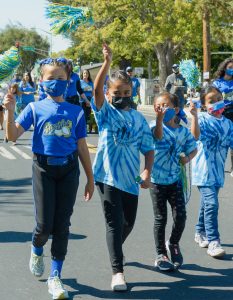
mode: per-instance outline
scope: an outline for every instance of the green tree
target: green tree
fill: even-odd
[[[20,47],[19,49],[20,53],[21,63],[19,67],[19,72],[29,71],[30,72],[33,68],[35,64],[36,60],[40,59],[48,55],[49,45],[48,41],[42,37],[33,29],[26,29],[19,24],[17,25],[7,25],[6,28],[0,31],[0,51],[1,53],[7,50],[12,46],[14,46],[16,42],[19,42]],[[28,48],[24,49],[25,46],[28,46]]]
[[[102,60],[101,49],[101,45],[105,40],[113,50],[114,54],[114,59],[113,64],[117,64],[121,66],[131,61],[135,64],[144,62],[144,66],[153,59],[157,58],[161,86],[163,86],[166,78],[170,72],[172,63],[183,58],[196,58],[202,64],[202,21],[204,10],[209,4],[211,8],[211,17],[212,47],[218,48],[225,44],[230,35],[230,33],[226,26],[222,26],[226,20],[230,20],[231,13],[227,18],[223,13],[223,9],[227,2],[231,3],[227,9],[228,14],[232,9],[232,1],[214,0],[195,0],[191,1],[183,0],[112,0],[104,1],[100,0],[90,1],[79,1],[75,0],[71,5],[88,5],[92,7],[94,20],[95,22],[94,26],[83,26],[78,29],[76,33],[71,35],[74,46],[66,52],[75,56],[80,56],[84,59],[89,58],[98,60]],[[70,0],[59,1],[65,4],[70,4]]]

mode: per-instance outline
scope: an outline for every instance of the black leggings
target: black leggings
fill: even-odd
[[[109,254],[112,267],[113,274],[120,272],[123,272],[123,256],[122,245],[132,230],[135,222],[137,210],[138,202],[138,196],[133,194],[128,193],[120,190],[116,188],[103,183],[97,182],[96,184],[101,199],[103,211],[104,212],[106,228],[106,237]]]
[[[73,208],[76,198],[77,191],[79,183],[79,169],[78,158],[75,159],[64,166],[49,166],[44,164],[40,164],[37,160],[33,162],[33,188],[35,211],[36,226],[33,233],[32,244],[36,247],[40,247],[44,246],[48,239],[50,234],[52,234],[51,254],[53,259],[60,260],[64,260],[67,252],[68,239],[69,233],[70,219],[73,212]]]
[[[167,222],[167,200],[170,205],[172,210],[173,222],[172,232],[170,238],[170,244],[178,244],[182,235],[183,231],[185,227],[186,217],[186,213],[185,202],[183,192],[181,185],[176,182],[176,183],[168,185],[164,185],[154,184],[152,188],[150,188],[150,192],[152,200],[154,213],[154,237],[156,250],[157,254],[167,254],[165,243],[165,229]]]

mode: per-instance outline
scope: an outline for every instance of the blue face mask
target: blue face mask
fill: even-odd
[[[62,96],[65,92],[67,87],[68,81],[66,80],[48,80],[46,81],[42,81],[42,83],[41,83],[45,91],[49,96],[53,97],[57,97]]]
[[[176,114],[175,109],[173,108],[167,108],[164,116],[163,122],[166,123],[170,121]]]
[[[226,69],[225,71],[225,75],[226,74],[230,76],[233,76],[233,69]]]

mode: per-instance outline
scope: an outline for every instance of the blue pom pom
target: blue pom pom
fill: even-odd
[[[14,47],[12,47],[1,55],[0,56],[0,82],[3,81],[7,80],[9,78],[13,75],[20,63],[20,60],[18,48]]]
[[[45,16],[53,21],[50,23],[51,29],[51,30],[54,34],[58,34],[69,35],[69,33],[74,32],[80,25],[87,24],[93,24],[92,12],[91,11],[88,7],[74,7],[65,5],[55,4],[49,4],[47,8],[46,9]]]
[[[189,59],[190,60],[182,60],[179,65],[179,68],[181,73],[185,78],[187,82],[188,87],[193,88],[195,88],[199,86],[200,84],[200,72],[193,60]]]

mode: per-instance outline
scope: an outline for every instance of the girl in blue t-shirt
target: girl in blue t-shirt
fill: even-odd
[[[44,273],[43,251],[43,247],[48,240],[50,234],[52,235],[51,256],[52,254],[51,271],[48,281],[48,288],[54,299],[68,299],[68,292],[63,286],[60,279],[62,267],[67,251],[70,221],[79,183],[79,173],[80,175],[78,156],[83,166],[87,177],[87,182],[84,195],[86,201],[90,200],[92,196],[94,188],[94,183],[90,158],[86,142],[86,125],[83,111],[80,107],[64,101],[63,95],[66,89],[68,83],[69,71],[67,60],[63,58],[52,59],[52,57],[41,61],[40,66],[42,85],[47,94],[47,98],[41,101],[29,104],[14,122],[15,99],[12,93],[8,93],[4,100],[4,106],[8,110],[7,119],[7,134],[9,140],[15,140],[33,125],[34,129],[32,147],[33,155],[33,172],[32,176],[36,224],[32,238],[32,245],[29,266],[33,275],[40,277]]]
[[[103,45],[104,62],[96,78],[94,85],[94,98],[92,105],[99,130],[99,140],[97,152],[93,167],[95,180],[101,200],[106,224],[106,235],[113,275],[112,276],[111,287],[113,291],[122,291],[127,289],[127,287],[123,273],[123,257],[122,246],[128,236],[133,228],[137,211],[139,187],[136,181],[140,171],[140,151],[145,157],[145,166],[141,176],[141,180],[140,184],[142,188],[148,188],[150,184],[150,174],[153,163],[153,151],[152,136],[148,125],[142,114],[130,108],[131,101],[132,85],[130,77],[123,71],[118,71],[112,74],[107,82],[106,99],[104,93],[104,82],[110,66],[112,58],[112,54],[110,49],[107,45]]]
[[[186,212],[183,185],[181,178],[181,164],[184,165],[190,162],[197,153],[195,140],[187,128],[176,123],[176,115],[179,111],[179,101],[178,97],[167,92],[163,92],[156,97],[154,103],[154,107],[156,115],[156,121],[151,121],[151,128],[154,139],[154,147],[155,151],[154,162],[151,177],[152,186],[150,190],[153,205],[154,215],[154,237],[156,250],[157,254],[155,262],[155,266],[164,271],[169,271],[180,267],[183,262],[183,257],[180,250],[179,243],[185,226],[186,218]],[[169,239],[165,244],[165,229],[167,222],[167,201],[170,205],[172,210],[173,224],[172,231]],[[171,262],[168,256],[168,251],[171,257]]]
[[[220,189],[224,184],[224,168],[229,148],[233,149],[233,123],[228,119],[223,116],[224,107],[224,102],[221,93],[214,87],[210,87],[201,94],[201,99],[207,110],[207,112],[197,114],[197,110],[194,104],[191,102],[191,113],[192,117],[191,132],[198,142],[198,152],[192,163],[192,184],[197,186],[200,192],[201,196],[198,221],[196,228],[195,241],[203,248],[208,247],[207,253],[213,257],[219,257],[224,256],[225,252],[220,243],[220,237],[218,229],[218,209],[219,205],[218,200],[218,194]]]
[[[94,86],[93,83],[89,70],[85,70],[87,69],[83,70],[81,75],[81,79],[80,84],[81,82],[81,87],[85,95],[90,102],[93,95],[93,90]],[[93,128],[95,124],[90,123],[91,120],[92,122],[93,120],[94,119],[90,120],[91,110],[91,109],[90,105],[87,105],[85,101],[80,102],[85,114],[86,121],[89,126],[89,131],[91,134],[92,130],[92,126]]]
[[[34,95],[36,91],[34,82],[32,81],[31,74],[28,72],[26,72],[23,76],[23,78],[21,82],[19,84],[19,88],[22,95],[22,102],[25,106],[30,103],[35,101]]]
[[[230,119],[233,123],[233,58],[227,58],[220,64],[216,73],[216,78],[213,82],[212,85],[215,87],[222,93],[224,102],[225,104],[225,108],[223,114],[226,118]],[[230,174],[233,178],[233,151],[231,151],[231,172]]]

